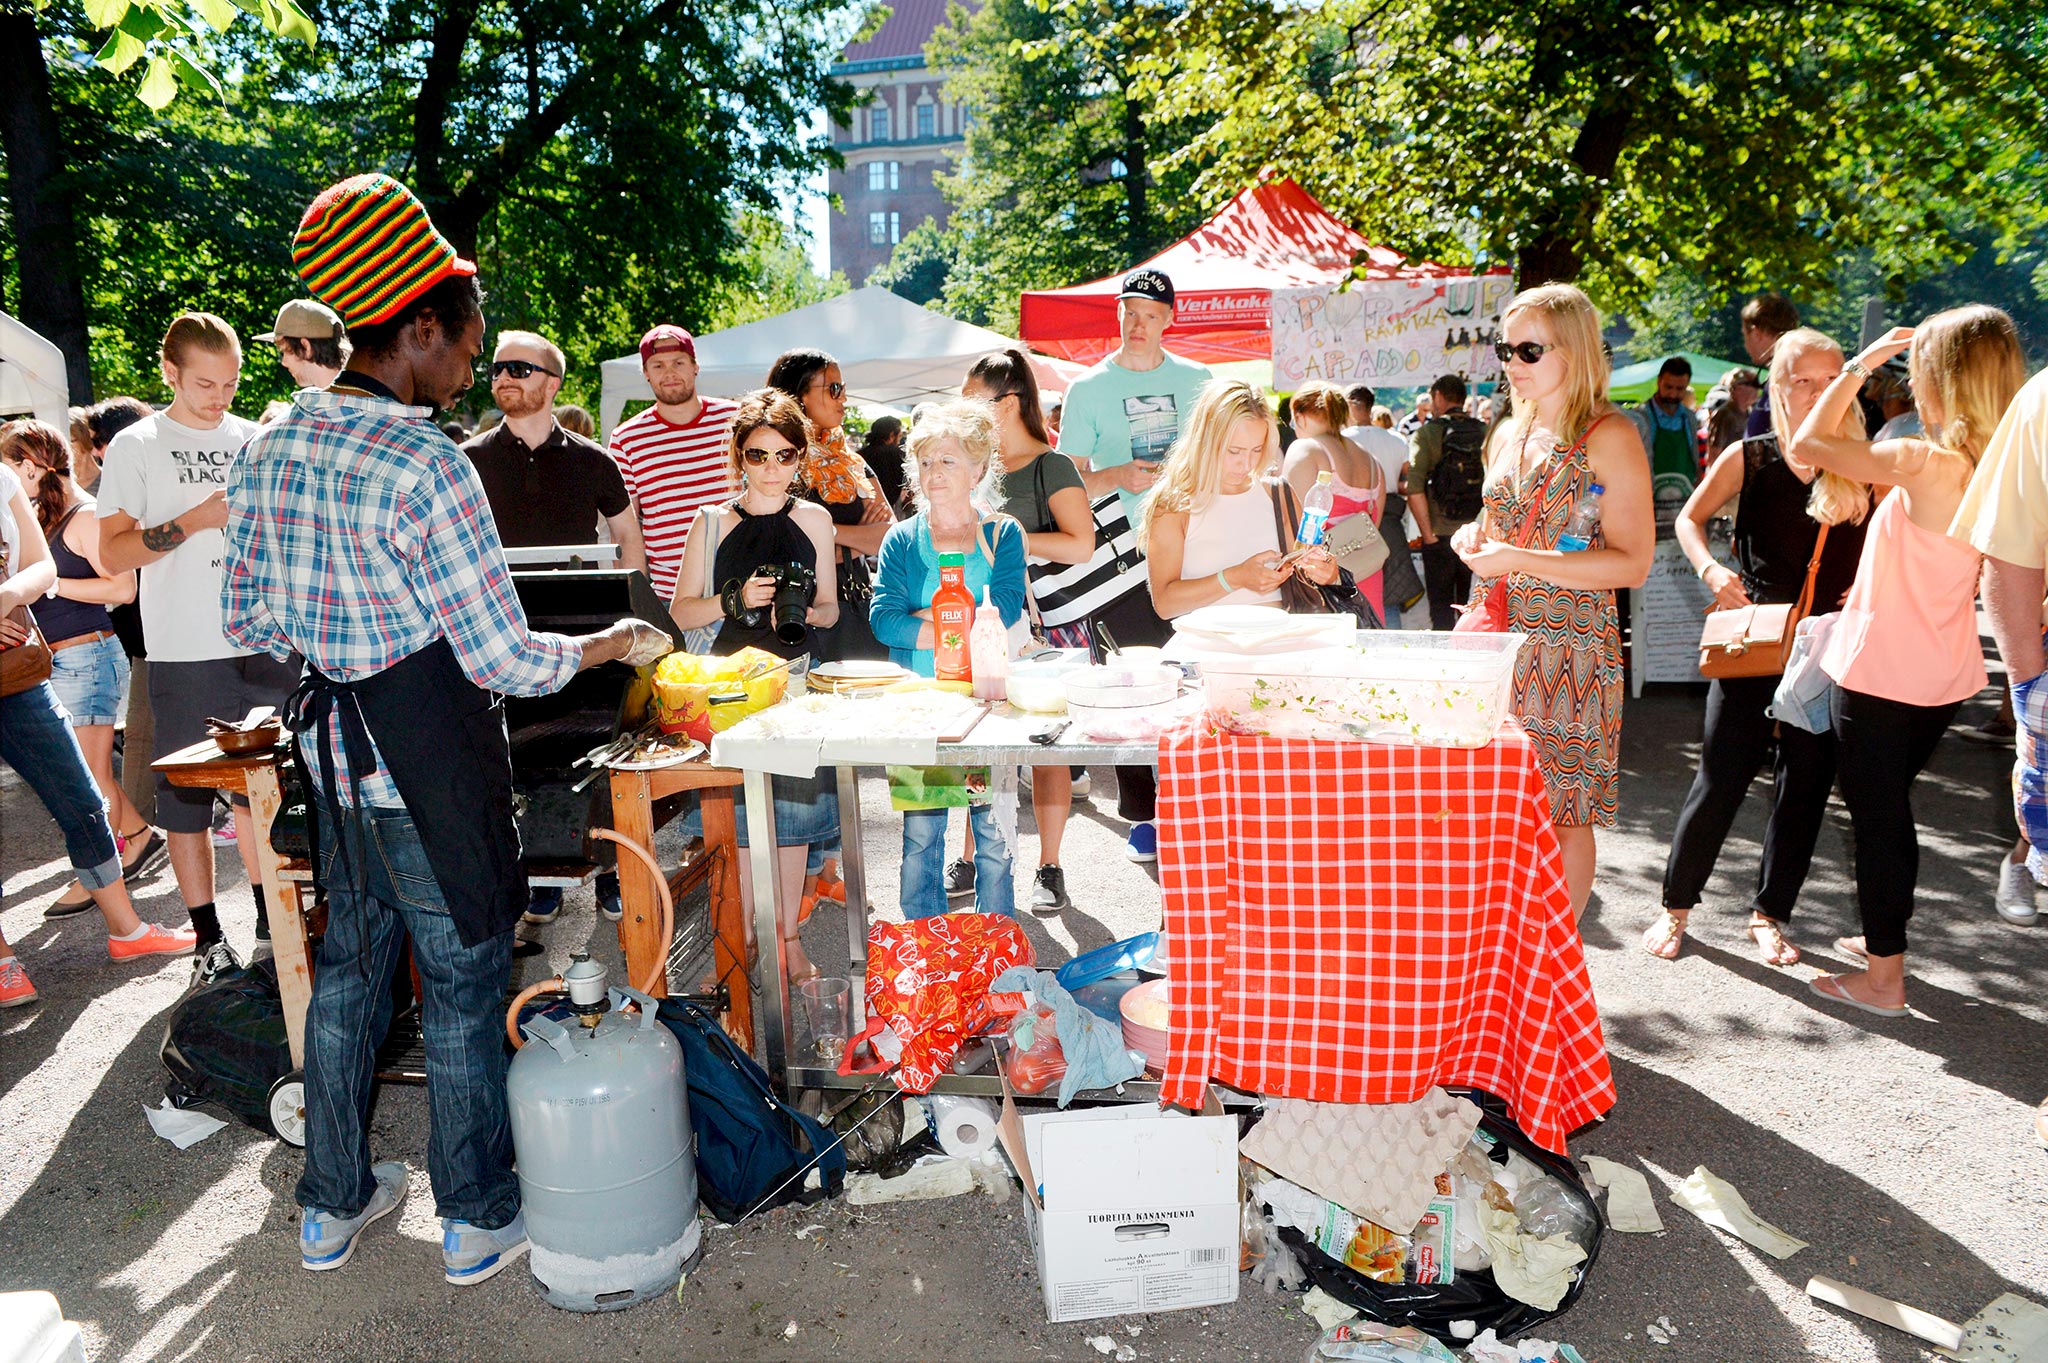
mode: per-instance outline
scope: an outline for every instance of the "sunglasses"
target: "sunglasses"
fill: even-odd
[[[1504,365],[1512,359],[1517,359],[1525,364],[1536,364],[1549,352],[1560,347],[1529,341],[1513,344],[1497,341],[1492,348],[1499,362]]]
[[[842,398],[846,392],[846,385],[842,382],[832,382],[820,385],[829,397],[836,400]]]
[[[558,372],[524,360],[493,361],[489,371],[492,378],[509,377],[515,380],[525,380],[537,372],[556,377],[563,377]]]
[[[747,464],[755,466],[765,466],[771,457],[780,465],[786,467],[796,465],[803,457],[803,451],[793,446],[783,446],[778,448],[768,449],[749,447],[742,450],[742,457]]]

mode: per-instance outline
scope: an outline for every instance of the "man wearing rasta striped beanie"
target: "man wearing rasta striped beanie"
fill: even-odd
[[[443,1229],[444,1277],[459,1286],[484,1280],[527,1251],[506,1115],[502,1012],[515,925],[528,900],[512,806],[510,754],[498,694],[537,696],[560,690],[580,669],[616,660],[646,663],[669,650],[667,633],[638,619],[578,638],[529,630],[474,465],[431,419],[469,387],[485,328],[475,271],[435,229],[422,203],[386,175],[362,175],[330,187],[309,206],[294,242],[294,260],[313,295],[342,316],[355,352],[331,388],[297,393],[292,411],[248,442],[229,476],[223,614],[230,639],[280,658],[302,653],[306,673],[286,709],[307,770],[329,914],[305,1028],[306,1170],[298,1185],[302,1265],[316,1271],[343,1267],[364,1227],[394,1210],[408,1182],[402,1162],[370,1163],[367,1110],[377,1020],[407,931],[421,979],[430,1107],[429,1170]],[[297,965],[289,931],[276,946],[281,968]]]

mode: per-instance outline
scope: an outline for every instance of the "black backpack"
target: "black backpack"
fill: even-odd
[[[1440,456],[1425,479],[1427,495],[1449,519],[1469,522],[1477,517],[1482,509],[1485,474],[1485,423],[1461,411],[1431,418],[1443,426]]]
[[[187,1108],[202,1103],[219,1104],[258,1129],[267,1129],[270,1088],[292,1068],[288,1037],[274,961],[267,959],[224,971],[174,1005],[159,1056],[169,1075],[165,1092],[176,1107]]]
[[[657,1015],[682,1045],[701,1200],[720,1220],[732,1225],[749,1213],[790,1202],[810,1203],[842,1192],[847,1161],[845,1149],[831,1131],[777,1098],[764,1070],[745,1053],[703,1008],[682,998],[661,999]],[[804,1187],[810,1167],[820,1170],[821,1190]]]

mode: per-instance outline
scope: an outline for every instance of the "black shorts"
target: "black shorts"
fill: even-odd
[[[206,721],[210,716],[239,721],[253,706],[266,705],[281,707],[299,682],[300,666],[296,660],[287,664],[260,653],[245,656],[191,661],[152,660],[148,672],[148,690],[154,725],[152,760],[158,760],[207,738]],[[216,792],[211,789],[173,786],[161,772],[156,778],[158,823],[172,833],[205,833],[210,827]],[[246,805],[244,797],[235,796],[236,803]]]

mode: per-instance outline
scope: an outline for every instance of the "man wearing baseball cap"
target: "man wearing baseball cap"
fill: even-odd
[[[272,329],[254,339],[277,346],[281,362],[300,388],[324,388],[331,384],[348,362],[350,348],[341,319],[333,310],[313,299],[294,299],[282,306]]]
[[[313,294],[340,314],[355,348],[348,367],[328,389],[299,391],[290,411],[247,443],[230,476],[222,605],[229,638],[281,658],[300,652],[307,668],[287,711],[309,779],[315,839],[329,910],[305,1033],[306,1163],[298,1188],[302,1265],[314,1271],[344,1266],[363,1227],[393,1211],[408,1182],[402,1162],[371,1165],[367,1124],[373,1052],[389,1013],[388,990],[406,934],[421,981],[430,1109],[429,1172],[443,1226],[443,1275],[458,1286],[487,1279],[527,1249],[507,1125],[502,1017],[515,925],[528,900],[512,806],[510,753],[498,694],[541,695],[561,689],[579,669],[619,660],[644,664],[669,649],[666,632],[636,619],[578,638],[529,630],[473,465],[432,419],[470,386],[485,327],[474,265],[458,256],[407,188],[374,173],[334,184],[309,206],[294,241],[294,262]]]
[[[1120,347],[1074,381],[1068,392],[1059,427],[1058,450],[1079,464],[1091,501],[1117,490],[1131,526],[1137,527],[1144,500],[1199,391],[1212,377],[1207,367],[1175,356],[1164,348],[1163,339],[1174,318],[1175,294],[1171,279],[1160,270],[1144,266],[1126,275],[1117,301]],[[1101,588],[1104,599],[1090,616],[1091,628],[1099,621],[1122,646],[1163,646],[1173,629],[1153,610],[1143,561]],[[1139,862],[1156,861],[1155,774],[1151,767],[1119,767],[1119,816],[1131,822],[1126,855]]]
[[[649,577],[662,600],[672,599],[687,533],[700,507],[724,501],[733,493],[727,444],[736,403],[697,394],[698,364],[694,338],[687,330],[668,323],[649,328],[638,343],[642,369],[654,399],[653,405],[614,429],[608,446],[623,475],[641,525]]]

